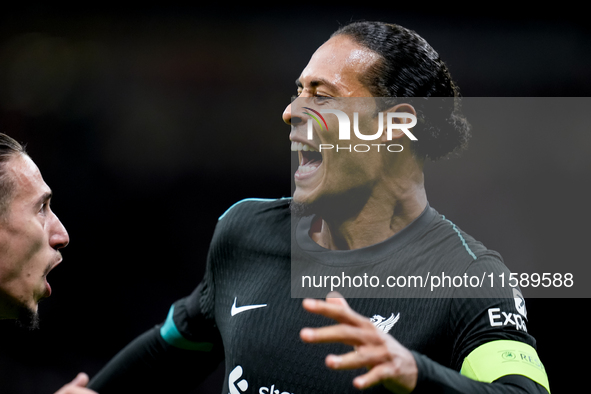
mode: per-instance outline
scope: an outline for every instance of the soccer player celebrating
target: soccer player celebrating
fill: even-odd
[[[15,319],[20,325],[29,329],[38,329],[38,301],[51,295],[51,288],[47,280],[48,273],[62,261],[60,249],[68,245],[69,239],[68,233],[50,207],[52,192],[44,181],[38,168],[19,143],[7,135],[0,133],[0,319]],[[56,394],[90,394],[95,392],[84,387],[88,382],[88,376],[81,372],[74,380],[60,389]]]
[[[124,349],[94,377],[89,386],[106,394],[131,388],[173,391],[198,383],[224,359],[226,371],[223,393],[300,393],[346,393],[368,388],[368,392],[549,393],[548,379],[536,353],[534,339],[526,332],[526,308],[517,288],[484,289],[486,297],[473,297],[461,289],[441,297],[361,297],[347,299],[334,293],[323,299],[292,297],[292,263],[305,261],[304,267],[375,270],[380,273],[418,269],[455,275],[508,272],[498,253],[487,249],[428,205],[423,178],[424,160],[435,160],[466,146],[470,128],[454,107],[436,111],[443,121],[431,121],[405,97],[458,97],[458,90],[436,52],[417,34],[402,27],[383,23],[364,22],[345,25],[317,50],[297,80],[299,98],[287,107],[282,117],[291,127],[292,150],[298,151],[299,166],[295,174],[295,190],[292,198],[275,200],[246,199],[235,204],[220,217],[210,247],[205,277],[192,294],[174,303],[164,323],[144,333]],[[404,114],[388,132],[377,136],[376,147],[396,142],[395,153],[386,149],[358,154],[352,151],[336,152],[340,137],[334,130],[334,117],[324,119],[310,136],[308,119],[337,103],[350,99],[370,98],[359,111],[356,126],[366,132],[380,127],[379,111]],[[410,119],[420,119],[421,126],[409,130],[404,127]]]

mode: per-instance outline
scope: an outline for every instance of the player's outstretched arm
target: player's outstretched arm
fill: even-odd
[[[365,317],[352,310],[344,299],[338,294],[329,294],[326,301],[309,299],[303,300],[303,306],[307,311],[325,316],[334,320],[339,324],[318,328],[303,328],[300,334],[303,341],[310,343],[341,343],[353,346],[353,351],[342,355],[326,355],[326,365],[334,370],[368,368],[368,372],[354,379],[353,385],[361,390],[381,383],[389,390],[395,393],[426,392],[444,388],[451,393],[547,393],[543,387],[523,376],[512,375],[501,378],[491,383],[478,382],[461,375],[456,371],[438,364],[424,356],[407,349],[391,336],[379,330]]]
[[[79,373],[71,382],[65,385],[59,390],[54,394],[96,394],[96,392],[85,387],[89,381],[88,375],[84,373]]]
[[[137,337],[109,361],[91,380],[88,387],[102,394],[138,392],[182,392],[195,387],[215,370],[224,357],[223,347],[219,333],[212,319],[205,315],[202,309],[201,294],[204,287],[203,281],[191,295],[175,302],[171,307],[163,324],[156,326]]]
[[[138,392],[170,392],[170,390],[181,392],[195,387],[215,370],[220,361],[217,355],[207,354],[199,354],[194,351],[182,349],[170,345],[160,336],[160,327],[157,326],[145,332],[130,343],[103,367],[92,379],[88,387],[102,394],[108,394]]]

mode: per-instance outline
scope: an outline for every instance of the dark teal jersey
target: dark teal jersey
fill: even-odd
[[[335,321],[304,311],[299,293],[324,297],[336,282],[323,287],[319,278],[339,276],[344,286],[337,289],[346,296],[350,306],[412,351],[419,368],[419,380],[416,392],[524,392],[545,392],[542,386],[548,387],[543,366],[537,357],[534,338],[527,332],[527,310],[517,288],[495,286],[489,280],[482,286],[467,282],[470,278],[493,279],[509,273],[499,254],[486,248],[430,207],[402,231],[377,245],[350,251],[332,251],[320,247],[310,238],[309,230],[314,217],[292,218],[289,199],[269,200],[250,199],[237,203],[220,217],[211,244],[204,279],[192,294],[174,303],[165,322],[117,356],[91,383],[91,387],[104,394],[114,392],[128,383],[135,370],[164,368],[156,360],[176,352],[183,364],[194,363],[204,372],[203,363],[215,364],[223,359],[226,369],[223,394],[258,393],[356,393],[351,380],[366,371],[332,371],[325,366],[325,355],[348,353],[352,347],[340,344],[304,344],[299,337],[301,328],[331,325]],[[354,278],[363,278],[363,273],[378,279],[383,287],[375,282],[364,285]],[[449,286],[434,287],[433,276],[443,279],[450,277]],[[389,278],[414,278],[414,285],[401,286],[401,280],[385,282]],[[454,286],[453,278],[463,278],[465,286]],[[376,386],[366,392],[387,392],[382,386]],[[499,358],[503,352],[515,357]],[[177,378],[168,380],[172,389]],[[371,289],[380,291],[373,298]],[[482,365],[489,365],[485,374]],[[347,287],[348,276],[352,283]]]

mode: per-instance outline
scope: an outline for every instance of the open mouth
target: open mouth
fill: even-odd
[[[42,278],[43,276],[45,287],[45,297],[49,297],[51,295],[52,291],[51,287],[48,281],[47,280],[47,276],[53,268],[60,264],[61,260],[60,256],[57,261],[55,263],[49,264],[47,265],[46,270],[45,268]]]
[[[51,294],[52,290],[47,278],[49,271],[51,271],[52,267],[50,264],[45,270],[43,276],[42,276],[44,283],[44,284],[45,289],[43,297],[49,297]]]
[[[318,169],[318,168],[322,163],[323,159],[322,154],[312,147],[308,145],[297,142],[292,142],[291,151],[298,151],[299,165],[297,172],[300,174],[304,174],[312,172]]]

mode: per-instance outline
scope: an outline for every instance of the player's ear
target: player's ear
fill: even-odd
[[[387,134],[386,130],[388,130],[388,122],[392,122],[394,124],[409,124],[409,128],[414,127],[413,121],[407,114],[414,116],[416,124],[416,119],[417,113],[414,107],[409,103],[399,103],[388,109],[385,113],[383,119],[384,124],[383,127],[384,132],[381,137],[381,143],[388,143]],[[392,140],[396,140],[404,136],[405,134],[401,127],[392,129]],[[389,119],[388,113],[399,113],[399,116],[393,116]]]

